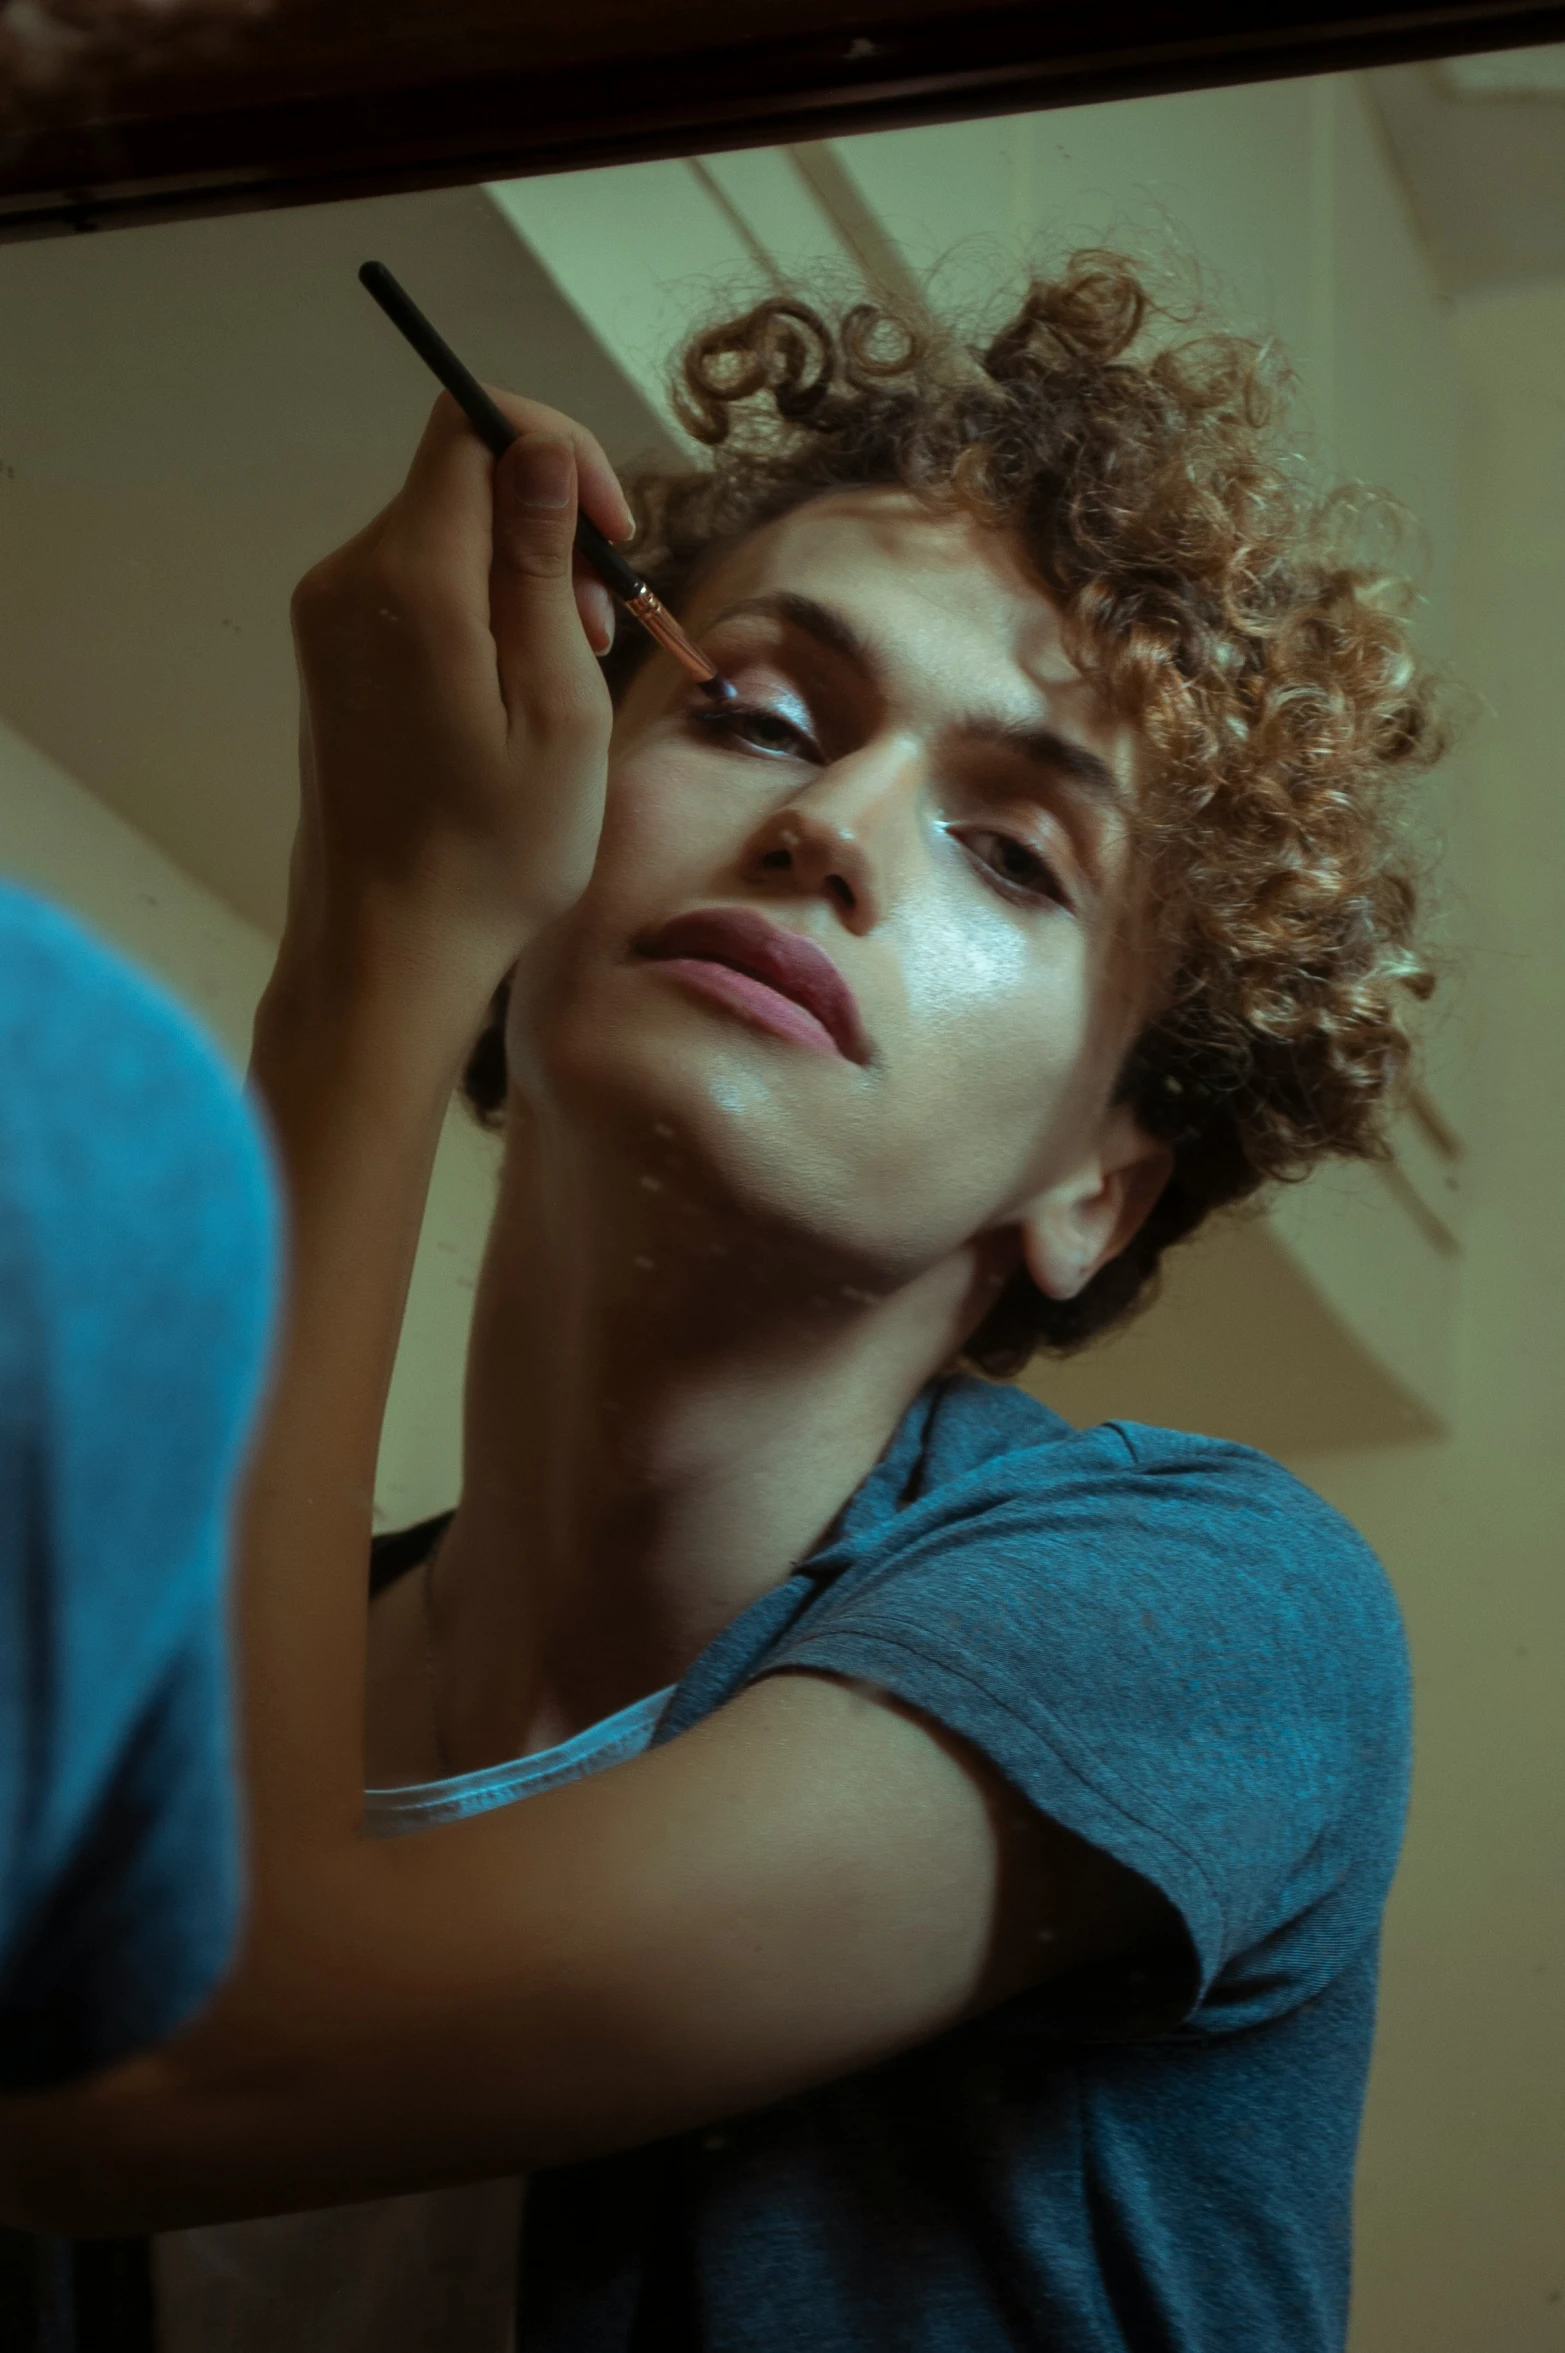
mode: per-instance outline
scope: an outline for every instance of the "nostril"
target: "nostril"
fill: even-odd
[[[827,877],[825,887],[828,894],[843,912],[851,913],[857,905],[855,893],[845,878],[834,874]]]
[[[775,871],[786,871],[792,867],[792,852],[786,848],[778,848],[763,854],[759,862],[763,869]]]

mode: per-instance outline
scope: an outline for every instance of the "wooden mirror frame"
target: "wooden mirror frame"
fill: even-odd
[[[1127,0],[1110,11],[1097,0],[994,0],[967,6],[944,0],[726,0],[580,0],[552,14],[514,0],[228,0],[195,0],[192,25],[169,19],[157,45],[124,32],[128,11],[109,0],[60,0],[62,16],[79,24],[102,4],[112,27],[98,55],[82,32],[77,61],[51,85],[0,89],[0,238],[9,239],[756,145],[789,143],[925,122],[1316,73],[1565,39],[1565,7],[1556,0],[1471,0],[1465,5],[1394,7],[1328,0]]]

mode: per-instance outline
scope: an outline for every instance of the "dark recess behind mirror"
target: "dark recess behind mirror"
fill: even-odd
[[[1557,3],[1393,8],[1325,0],[1124,1],[1120,4],[951,6],[950,0],[740,0],[576,1],[567,9],[522,8],[508,0],[253,0],[260,13],[227,25],[207,22],[54,88],[0,91],[0,239],[753,145],[793,142],[916,123],[1565,39],[1565,7]]]

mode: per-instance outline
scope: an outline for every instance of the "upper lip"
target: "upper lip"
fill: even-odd
[[[811,940],[755,912],[743,909],[714,908],[694,911],[676,918],[639,943],[640,953],[658,961],[688,957],[722,964],[759,980],[803,1007],[823,1025],[844,1057],[863,1064],[869,1052],[854,994],[829,956]]]

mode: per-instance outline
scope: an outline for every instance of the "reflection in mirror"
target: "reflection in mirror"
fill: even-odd
[[[504,2348],[525,2205],[519,2345],[1335,2346],[1344,2341],[1349,2184],[1405,1754],[1395,1612],[1347,1517],[1383,1560],[1411,1640],[1420,1740],[1409,1841],[1390,1902],[1355,2214],[1353,2353],[1558,2345],[1560,2132],[1547,2066],[1560,1931],[1549,1681],[1559,1661],[1554,1035],[1564,986],[1550,684],[1565,591],[1565,218],[1506,157],[1563,170],[1561,50],[1056,112],[10,248],[0,255],[0,860],[164,974],[241,1061],[286,921],[292,947],[261,1029],[261,1075],[293,1182],[325,1132],[378,1139],[352,1213],[299,1212],[296,1424],[269,1466],[363,1460],[376,1345],[400,1276],[365,1238],[404,1225],[441,1130],[378,1456],[364,1756],[380,1870],[314,1880],[323,1921],[213,2019],[148,2146],[98,2112],[77,2129],[153,2187],[62,2227],[135,2234],[160,2353]],[[325,828],[288,884],[298,802],[292,588],[399,494],[430,387],[354,284],[380,255],[484,380],[581,423],[634,489],[635,559],[740,688],[738,713],[702,713],[619,629],[607,815],[595,835],[609,715],[550,533],[550,416],[520,409],[541,473],[501,478],[486,693],[470,683],[474,531],[488,532],[488,463],[452,425],[380,531],[314,581],[297,614]],[[363,1627],[317,1608],[305,1521],[278,1520],[275,1620],[247,1671],[271,1785],[342,1765],[340,1684]],[[285,1983],[298,2034],[253,2096],[231,2052]],[[684,388],[670,405],[668,363],[698,327],[751,314]],[[1367,1153],[1409,1024],[1419,1049],[1378,1158]],[[618,537],[613,480],[581,449],[581,500]],[[1029,269],[1050,291],[1008,339]]]

